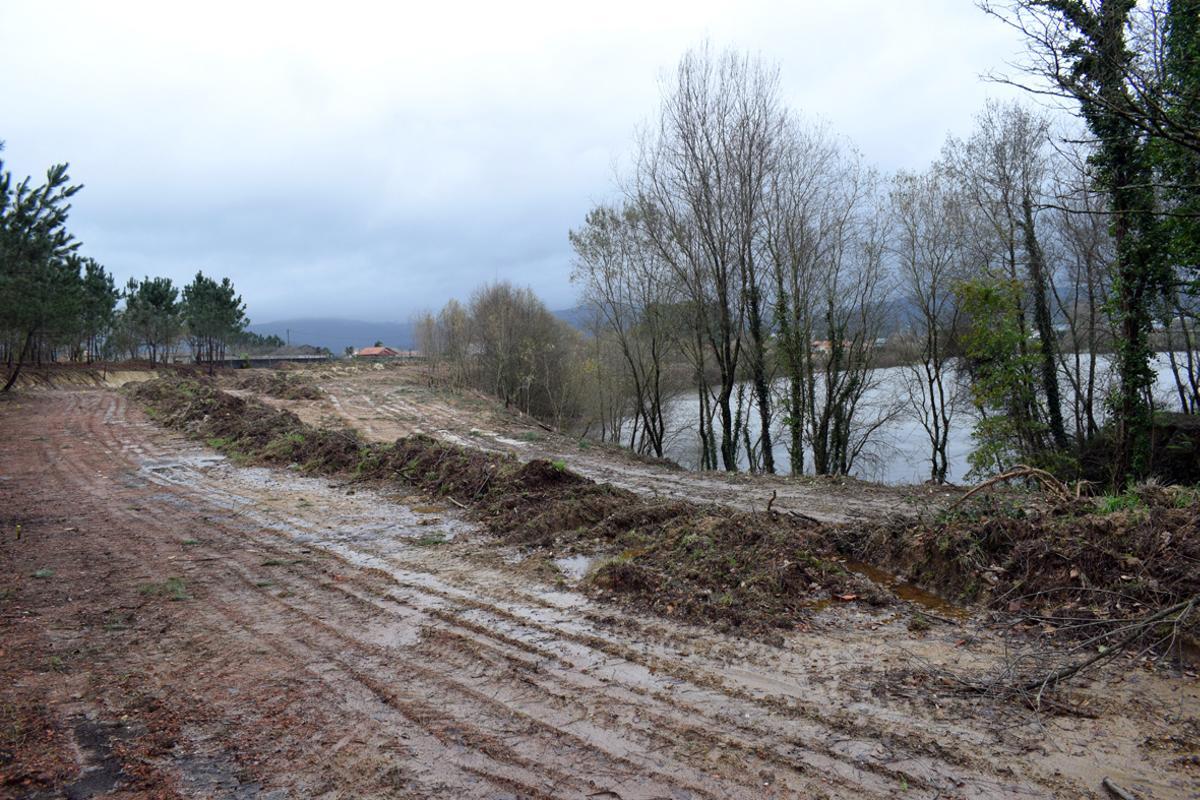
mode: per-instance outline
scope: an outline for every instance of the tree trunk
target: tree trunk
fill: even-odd
[[[1027,265],[1034,295],[1034,314],[1040,340],[1042,382],[1047,402],[1050,430],[1055,445],[1060,451],[1066,449],[1068,443],[1063,419],[1057,373],[1055,338],[1047,297],[1048,288],[1045,274],[1044,257],[1035,230],[1030,196],[1027,192],[1022,200],[1024,238],[1027,255]]]
[[[26,338],[17,360],[14,368],[2,389],[0,389],[0,394],[8,392],[15,383],[18,377],[30,346],[35,334],[35,330],[30,330],[27,334]]]

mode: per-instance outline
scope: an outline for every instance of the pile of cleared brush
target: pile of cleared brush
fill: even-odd
[[[263,371],[256,370],[239,376],[236,385],[238,389],[249,391],[279,399],[292,400],[316,400],[322,398],[322,392],[319,387],[302,377],[288,374],[278,370]]]
[[[536,460],[526,463],[420,436],[405,437],[389,444],[365,442],[352,431],[313,428],[286,410],[274,409],[256,400],[230,395],[205,378],[166,378],[136,386],[131,391],[161,423],[183,430],[244,461],[296,464],[305,471],[324,474],[349,473],[363,480],[399,482],[434,496],[447,497],[468,510],[505,542],[544,549],[618,553],[595,568],[588,582],[593,592],[672,616],[752,630],[794,625],[815,606],[834,597],[887,603],[891,596],[823,555],[826,541],[815,524],[770,513],[745,513],[682,502],[658,502],[582,477],[559,462]]]
[[[1125,615],[1138,609],[1167,606],[1200,594],[1200,492],[1186,488],[1146,487],[1139,495],[1078,500],[1047,507],[988,498],[969,504],[931,520],[892,520],[877,526],[844,527],[837,536],[840,549],[858,559],[884,565],[906,574],[910,580],[964,602],[981,602],[1002,610],[1059,610],[1080,615]]]

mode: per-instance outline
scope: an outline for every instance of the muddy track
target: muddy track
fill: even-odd
[[[1083,760],[1030,758],[1027,740],[999,737],[988,720],[876,697],[864,687],[864,659],[880,658],[880,637],[902,639],[924,658],[983,663],[997,650],[984,642],[971,654],[955,647],[962,630],[917,641],[889,614],[853,613],[856,623],[796,634],[782,650],[620,612],[571,592],[539,586],[491,557],[486,537],[449,509],[431,509],[280,472],[236,467],[157,427],[115,392],[51,392],[6,413],[22,441],[4,441],[6,462],[17,464],[4,488],[18,502],[33,496],[68,498],[75,532],[67,549],[86,561],[75,580],[85,582],[96,565],[127,592],[179,576],[188,599],[158,604],[144,631],[136,621],[125,668],[145,671],[160,699],[207,710],[185,725],[175,751],[157,764],[183,795],[204,796],[195,758],[236,765],[243,796],[352,797],[706,798],[783,797],[1074,797],[1093,788],[1104,754]],[[1182,796],[1178,775],[1155,779],[1150,767],[1134,776],[1168,796]],[[434,528],[455,538],[448,546],[422,546],[420,538]],[[1072,747],[1080,748],[1100,727],[1078,730]]]
[[[486,451],[511,454],[525,461],[534,458],[566,461],[574,471],[600,482],[605,482],[649,496],[720,504],[747,510],[763,510],[774,494],[773,508],[800,513],[824,521],[839,522],[890,514],[914,514],[931,504],[944,503],[956,496],[956,490],[928,487],[893,487],[854,481],[782,478],[679,471],[632,458],[619,449],[608,446],[581,447],[577,439],[544,430],[526,419],[497,408],[495,403],[469,393],[458,395],[424,386],[420,367],[398,366],[383,370],[334,369],[314,372],[312,378],[324,389],[325,398],[317,402],[285,403],[260,396],[262,400],[296,410],[309,422],[318,423],[325,417],[341,418],[370,439],[388,441],[415,433],[425,433],[449,442]]]

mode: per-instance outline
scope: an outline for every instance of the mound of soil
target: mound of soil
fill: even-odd
[[[636,597],[639,605],[669,616],[715,621],[733,627],[790,627],[834,598],[884,604],[892,601],[891,595],[864,578],[846,571],[834,560],[817,555],[826,549],[817,527],[788,517],[763,513],[745,513],[678,503],[644,510],[640,525],[617,538],[630,549],[594,569],[589,582],[598,593],[617,592]],[[601,530],[613,531],[613,519],[602,524]],[[627,521],[638,516],[627,511],[619,515]]]
[[[134,385],[130,393],[147,406],[151,414],[165,425],[186,431],[217,449],[243,459],[269,463],[298,464],[308,472],[330,473],[356,469],[364,459],[369,448],[354,431],[314,428],[305,424],[293,412],[273,408],[255,400],[235,396],[219,390],[211,378],[197,377],[168,377]]]
[[[496,477],[501,473],[515,468],[515,461],[452,445],[425,435],[415,435],[398,439],[393,445],[373,445],[370,462],[363,465],[360,472],[365,475],[399,480],[432,495],[451,497],[464,504],[477,503],[488,491]]]
[[[240,377],[236,384],[237,388],[280,399],[291,400],[316,400],[322,397],[321,389],[302,377],[275,370],[270,371],[255,371]]]
[[[895,520],[873,528],[846,528],[837,533],[841,550],[857,558],[907,573],[912,581],[962,602],[980,602],[1002,611],[1022,611],[1070,619],[1117,618],[1175,604],[1200,594],[1200,512],[1194,489],[1144,491],[1132,507],[1107,511],[1091,503],[1084,508],[1046,509],[1030,513],[986,502],[965,513],[933,521]]]

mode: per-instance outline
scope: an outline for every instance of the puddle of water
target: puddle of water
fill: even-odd
[[[966,609],[956,605],[933,593],[897,578],[894,574],[870,564],[848,560],[841,563],[847,570],[866,577],[875,583],[890,590],[899,598],[937,615],[958,619],[966,618],[969,613]]]
[[[530,443],[507,437],[496,434],[492,434],[494,440],[499,443],[518,448],[524,448]]]
[[[102,722],[81,717],[75,720],[73,728],[75,742],[82,756],[82,770],[78,779],[63,788],[63,796],[70,800],[82,800],[106,794],[112,791],[123,781],[127,779],[120,760],[113,752],[114,743],[126,742],[136,733],[120,723]]]
[[[574,581],[578,581],[583,578],[596,560],[595,556],[577,555],[556,558],[553,562],[567,579]]]

